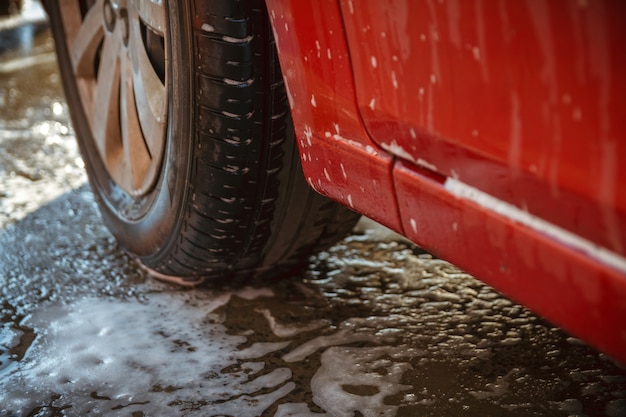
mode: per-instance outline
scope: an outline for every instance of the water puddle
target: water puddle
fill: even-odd
[[[17,314],[14,307],[5,301],[2,305],[0,312],[0,380],[5,375],[10,374],[24,358],[27,352],[35,340],[35,333],[33,328],[24,324],[25,318]]]
[[[548,324],[447,263],[433,258],[400,241],[377,241],[374,234],[358,232],[316,258],[303,276],[272,282],[223,288],[209,285],[193,290],[181,290],[142,276],[125,283],[122,273],[117,290],[110,287],[110,279],[95,281],[93,286],[32,292],[21,300],[27,315],[18,316],[9,305],[4,308],[3,325],[13,333],[1,341],[9,365],[0,370],[1,414],[16,415],[57,412],[59,416],[96,414],[212,416],[233,415],[302,416],[369,416],[462,415],[477,413],[488,415],[624,415],[626,373],[610,360]],[[127,257],[105,259],[110,269],[132,271]],[[57,265],[54,270],[57,274],[65,267]]]
[[[77,187],[86,181],[83,163],[78,151],[60,82],[53,42],[45,27],[44,18],[35,16],[26,20],[17,16],[8,20],[0,20],[0,178],[0,224],[11,223],[23,218],[45,202],[59,196],[69,189]],[[11,49],[3,49],[14,32],[22,34]],[[25,1],[26,11],[34,8],[31,1]],[[10,32],[4,27],[10,24]]]
[[[121,409],[151,415],[164,414],[204,415],[218,409],[215,415],[238,415],[245,409],[247,415],[259,415],[272,410],[278,415],[302,415],[304,411],[317,415],[323,410],[333,415],[396,415],[398,405],[385,404],[384,398],[400,394],[409,388],[400,383],[403,374],[411,365],[406,361],[411,352],[402,346],[386,345],[371,328],[363,328],[350,320],[334,325],[318,318],[314,311],[316,300],[310,303],[298,284],[289,290],[291,302],[279,303],[273,290],[266,288],[246,288],[218,293],[203,291],[147,294],[142,303],[112,299],[86,298],[68,306],[51,305],[37,310],[20,328],[38,328],[40,333],[29,352],[30,360],[24,362],[18,357],[11,368],[4,369],[1,384],[4,409],[19,413],[31,412],[41,405],[41,398],[54,398],[53,406],[70,408],[73,415],[99,414]]]

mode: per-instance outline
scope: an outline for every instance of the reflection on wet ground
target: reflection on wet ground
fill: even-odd
[[[17,220],[43,203],[85,182],[83,167],[68,119],[68,114],[60,83],[53,43],[47,32],[36,36],[44,24],[38,20],[31,24],[20,24],[16,17],[0,22],[0,45],[7,45],[3,40],[7,31],[31,35],[23,48],[5,50],[0,48],[0,168],[0,226]]]
[[[55,415],[312,416],[452,416],[456,415],[521,416],[626,416],[626,369],[547,323],[446,262],[433,258],[404,240],[365,221],[350,237],[310,260],[310,267],[300,276],[261,282],[212,283],[190,291],[160,283],[142,273],[131,259],[120,251],[100,220],[78,156],[61,91],[49,37],[45,34],[35,39],[29,56],[15,51],[0,54],[0,309],[0,415]]]

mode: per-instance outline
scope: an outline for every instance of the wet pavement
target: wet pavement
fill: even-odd
[[[362,222],[348,238],[310,260],[310,266],[302,275],[261,282],[212,283],[189,291],[148,278],[117,245],[102,223],[85,178],[60,86],[50,34],[33,30],[24,48],[1,50],[0,59],[0,416],[74,416],[97,415],[146,416],[170,415],[197,416],[626,416],[626,369],[449,264],[433,258],[405,240],[370,222]]]

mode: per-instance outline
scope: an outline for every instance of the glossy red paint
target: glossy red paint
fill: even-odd
[[[473,201],[453,195],[446,189],[444,182],[423,169],[400,163],[395,164],[394,174],[400,208],[407,236],[424,248],[452,262],[467,271],[478,271],[480,279],[617,359],[626,362],[626,280],[624,272],[600,263],[586,254],[498,213],[488,210]]]
[[[626,183],[626,155],[626,52],[626,1],[574,1],[570,0],[485,2],[480,0],[412,1],[341,0],[341,4],[354,71],[359,108],[368,131],[374,140],[397,155],[448,176],[452,176],[623,255],[626,251],[626,196],[619,185]]]
[[[625,40],[626,3],[616,1],[582,2],[562,0],[538,2],[425,1],[325,0],[310,2],[295,0],[267,0],[290,102],[306,178],[314,188],[402,233],[442,258],[447,259],[618,359],[626,363],[626,209],[626,194],[619,191],[626,179],[626,141],[626,55],[618,50]]]
[[[363,127],[356,103],[353,77],[339,5],[335,0],[324,0],[312,2],[269,0],[267,4],[277,44],[283,75],[286,85],[304,171],[310,185],[320,192],[327,195],[360,212],[397,230],[401,227],[394,194],[391,173],[392,157],[384,152],[379,152],[377,147],[369,138]]]

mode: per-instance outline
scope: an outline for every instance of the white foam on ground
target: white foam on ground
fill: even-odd
[[[345,328],[327,335],[314,337],[310,341],[290,346],[292,340],[255,343],[243,349],[238,348],[248,340],[244,336],[229,334],[219,309],[229,303],[234,296],[247,300],[271,297],[271,290],[247,288],[238,292],[206,296],[193,292],[149,293],[145,302],[95,298],[87,298],[68,306],[51,305],[40,308],[25,324],[37,329],[38,336],[24,360],[18,362],[0,381],[0,414],[9,413],[26,414],[41,404],[43,399],[59,394],[60,398],[51,402],[58,407],[70,403],[72,415],[107,414],[119,409],[129,414],[138,410],[147,415],[206,415],[207,411],[222,415],[262,415],[265,410],[297,388],[293,375],[300,361],[318,351],[322,352],[322,365],[306,390],[313,390],[314,401],[323,408],[329,407],[330,415],[351,415],[355,410],[365,415],[389,415],[390,406],[384,405],[384,397],[404,389],[398,383],[402,372],[408,364],[390,364],[388,374],[381,377],[370,370],[383,365],[378,357],[391,348],[355,348],[335,349],[338,345],[373,339],[373,335],[357,334]],[[377,392],[371,396],[356,395],[342,390],[344,384],[377,385]],[[282,404],[277,415],[301,415],[307,404]],[[280,362],[269,365],[266,356],[289,347],[293,349]],[[281,328],[270,311],[262,315],[272,327]],[[302,332],[320,327],[320,320],[302,324]],[[287,335],[302,333],[293,327]]]
[[[395,363],[385,358],[395,354],[388,347],[368,348],[337,346],[327,349],[322,355],[322,365],[314,377],[312,383],[315,403],[319,405],[333,416],[340,417],[352,417],[357,409],[364,417],[385,416],[395,416],[398,410],[397,406],[384,404],[385,398],[413,387],[401,385],[402,374],[411,369],[411,365],[407,363]],[[353,387],[353,392],[346,391],[348,386]],[[382,374],[377,369],[385,369],[386,373]],[[364,391],[370,395],[363,395]]]

